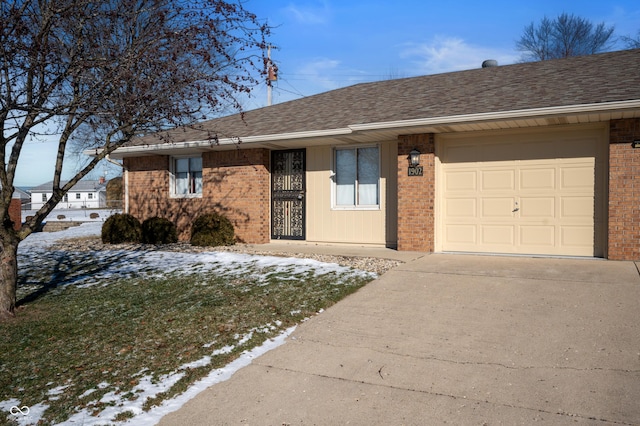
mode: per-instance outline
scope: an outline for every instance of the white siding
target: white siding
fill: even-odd
[[[333,147],[315,147],[307,149],[307,200],[306,238],[309,242],[332,243],[384,246],[395,246],[397,242],[397,198],[396,194],[397,168],[397,142],[379,143],[380,151],[380,209],[362,210],[336,209],[332,207],[332,180],[331,176]]]

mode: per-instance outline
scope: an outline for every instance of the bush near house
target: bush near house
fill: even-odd
[[[168,219],[159,217],[151,217],[142,222],[142,242],[146,244],[170,244],[178,242],[176,225]]]
[[[193,224],[191,234],[191,244],[197,246],[218,246],[231,245],[235,244],[235,235],[233,226],[229,220],[225,216],[214,213],[210,213],[198,217]]]
[[[133,243],[140,243],[142,238],[142,227],[140,221],[130,214],[114,214],[107,219],[102,227],[101,234],[102,242],[106,244]]]

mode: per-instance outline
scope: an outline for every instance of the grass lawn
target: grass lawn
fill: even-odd
[[[102,424],[126,420],[183,392],[193,383],[250,350],[355,291],[374,277],[345,268],[319,272],[312,265],[290,269],[260,264],[247,255],[248,262],[223,262],[215,268],[203,268],[196,262],[193,267],[178,271],[163,272],[162,262],[155,269],[148,265],[135,273],[135,256],[127,255],[128,275],[99,274],[120,255],[109,252],[44,252],[31,255],[29,266],[22,263],[19,298],[28,302],[18,309],[16,319],[0,324],[0,400],[6,405],[28,406],[41,411],[41,424],[55,424],[81,414],[85,419],[100,418]],[[96,277],[89,285],[76,285],[82,277]],[[0,417],[0,423],[13,421],[9,415]]]

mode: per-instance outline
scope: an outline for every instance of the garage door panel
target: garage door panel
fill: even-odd
[[[520,245],[525,248],[530,252],[539,253],[539,248],[542,247],[552,248],[556,245],[555,230],[555,226],[543,225],[526,226],[519,226]]]
[[[554,190],[556,187],[556,168],[533,168],[531,169],[520,169],[520,190]]]
[[[445,231],[445,238],[447,243],[451,245],[458,245],[462,244],[465,248],[468,245],[473,245],[477,244],[477,225],[461,224],[451,224],[446,226]]]
[[[519,211],[520,217],[525,219],[529,218],[553,220],[556,216],[556,198],[551,196],[549,197],[520,197],[520,209]]]
[[[439,197],[442,210],[439,246],[445,251],[464,251],[535,254],[593,256],[601,251],[602,237],[596,242],[596,211],[601,212],[597,199],[596,183],[604,177],[596,178],[596,157],[603,155],[606,144],[605,133],[601,128],[591,127],[566,130],[557,134],[553,132],[532,134],[509,132],[494,136],[487,135],[479,136],[443,135],[439,140],[438,151],[441,159]]]
[[[515,202],[512,197],[505,197],[501,198],[482,198],[481,202],[482,204],[482,208],[481,217],[484,219],[512,219],[513,215],[513,207]]]
[[[561,200],[561,214],[562,218],[572,219],[581,218],[588,220],[594,219],[594,201],[593,197],[587,196],[578,196],[574,197],[570,196],[564,196]]]
[[[593,192],[595,174],[594,173],[594,164],[586,164],[581,166],[572,165],[566,166],[561,168],[561,183],[560,190],[584,189]]]
[[[593,232],[593,228],[588,226],[561,226],[561,239],[564,246],[580,247],[588,251],[592,247],[594,234]]]
[[[476,198],[451,198],[446,200],[446,214],[453,218],[459,218],[463,217],[470,218],[476,218],[478,214],[477,211]]]
[[[485,170],[481,172],[482,180],[481,187],[482,191],[496,191],[515,190],[516,185],[515,172],[512,168],[507,170]]]
[[[486,245],[501,245],[507,247],[512,247],[515,243],[515,227],[507,225],[485,225],[481,227],[481,244]]]
[[[477,173],[474,171],[456,171],[445,174],[445,185],[446,191],[450,192],[457,191],[477,191]]]

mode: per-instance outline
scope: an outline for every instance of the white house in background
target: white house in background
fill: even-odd
[[[91,180],[81,181],[71,188],[60,203],[59,202],[55,209],[96,208],[101,208],[106,206],[106,183],[104,177],[99,180]],[[51,181],[31,189],[31,207],[34,211],[39,209],[53,196],[53,182]],[[64,186],[67,183],[63,181],[60,186]]]
[[[30,209],[31,196],[29,192],[26,190],[21,189],[16,187],[13,194],[13,198],[17,198],[20,199],[22,209]]]

